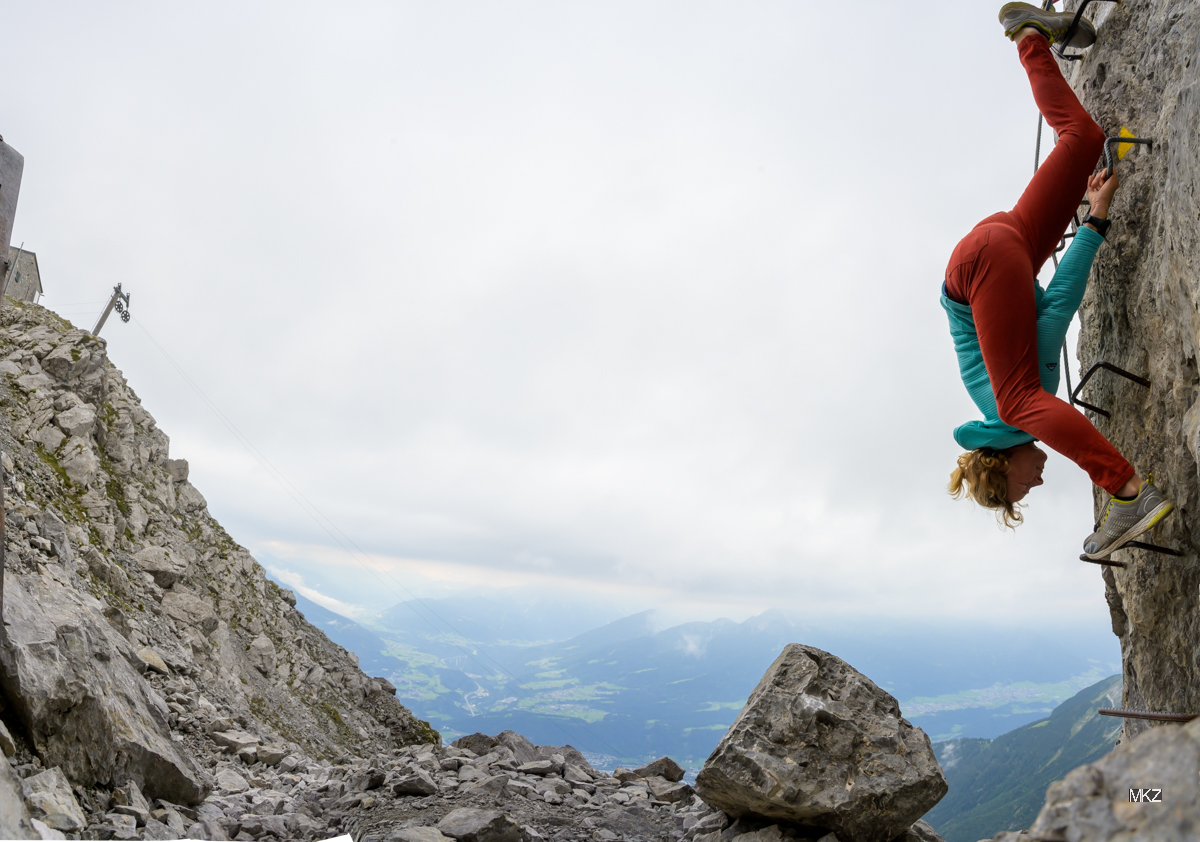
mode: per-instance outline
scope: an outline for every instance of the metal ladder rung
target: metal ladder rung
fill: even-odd
[[[1161,712],[1108,708],[1098,708],[1099,715],[1118,717],[1160,721],[1181,722],[1190,722],[1200,717],[1200,714],[1168,712]]]
[[[1137,540],[1128,542],[1113,552],[1118,552],[1122,549],[1133,548],[1179,557],[1183,557],[1184,553],[1175,549]],[[1082,553],[1079,560],[1099,565],[1124,568],[1128,566],[1128,562],[1115,561],[1110,558],[1100,559],[1091,559]]]
[[[1112,155],[1111,147],[1114,143],[1118,145],[1123,143],[1148,145],[1152,150],[1154,139],[1146,138],[1114,136],[1106,138],[1104,145],[1104,154],[1107,170],[1107,174],[1110,178],[1114,172],[1115,162]]]
[[[1068,61],[1078,61],[1083,58],[1083,54],[1069,54],[1065,52],[1069,43],[1076,33],[1084,11],[1092,0],[1082,0],[1069,28],[1062,41],[1062,45],[1054,51],[1058,58]],[[1042,7],[1047,10],[1052,10],[1055,0],[1046,0]],[[1103,2],[1120,2],[1120,0],[1103,0]]]
[[[1102,369],[1110,371],[1147,388],[1151,387],[1151,380],[1134,374],[1106,361],[1099,361],[1089,368],[1070,395],[1070,404],[1081,406],[1110,419],[1111,415],[1107,410],[1079,399],[1078,395],[1092,376],[1098,371]]]

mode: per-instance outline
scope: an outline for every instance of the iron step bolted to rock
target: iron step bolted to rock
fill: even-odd
[[[1153,139],[1136,137],[1123,126],[1118,135],[1106,138],[1104,145],[1104,154],[1108,178],[1114,174],[1115,165],[1111,149],[1113,143],[1118,146],[1117,160],[1121,160],[1133,144],[1147,145],[1153,151]]]
[[[1161,546],[1146,542],[1136,541],[1129,541],[1118,549],[1133,548],[1179,557],[1183,557],[1184,553],[1175,549]],[[1089,559],[1085,554],[1081,554],[1079,560],[1099,565],[1124,568],[1128,566],[1128,562],[1115,561],[1110,558],[1100,559]]]
[[[1091,410],[1107,418],[1112,417],[1108,411],[1078,398],[1079,393],[1099,370],[1107,370],[1147,388],[1151,386],[1150,380],[1132,373],[1106,361],[1099,361],[1090,367],[1070,395],[1070,403]],[[1183,556],[1182,551],[1142,541],[1128,541],[1121,549],[1129,547],[1179,557]],[[1100,559],[1092,559],[1081,553],[1080,560],[1090,563],[1123,568],[1129,565],[1125,562],[1115,561],[1110,558]]]
[[[1082,0],[1077,10],[1070,26],[1059,47],[1055,51],[1056,57],[1068,61],[1080,61],[1083,57],[1083,53],[1071,54],[1066,53],[1067,46],[1076,33],[1084,11],[1093,0]],[[1057,0],[1043,0],[1043,10],[1051,11]],[[1120,0],[1101,0],[1101,2],[1120,2]]]
[[[1147,378],[1136,375],[1109,362],[1102,360],[1092,365],[1083,376],[1078,384],[1070,393],[1070,403],[1077,406],[1081,406],[1106,418],[1111,418],[1111,412],[1081,399],[1079,395],[1090,379],[1100,370],[1110,371],[1133,382],[1146,388],[1151,388],[1151,381]]]
[[[1103,707],[1098,709],[1098,714],[1107,716],[1169,722],[1176,722],[1185,723],[1200,718],[1200,714],[1189,713],[1161,712],[1108,708]]]

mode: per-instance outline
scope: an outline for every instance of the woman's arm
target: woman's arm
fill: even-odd
[[[1103,239],[1090,225],[1079,229],[1061,260],[1051,282],[1046,289],[1038,317],[1039,346],[1047,342],[1060,344],[1082,300],[1086,287],[1094,257]]]

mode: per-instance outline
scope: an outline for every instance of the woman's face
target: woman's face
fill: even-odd
[[[1043,484],[1042,474],[1047,458],[1047,454],[1031,442],[1012,449],[1007,452],[1009,466],[1006,473],[1008,488],[1008,500],[1013,503],[1021,501],[1032,488]]]

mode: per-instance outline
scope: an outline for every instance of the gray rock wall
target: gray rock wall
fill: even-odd
[[[1200,339],[1200,202],[1200,4],[1138,0],[1120,4],[1094,3],[1087,12],[1100,22],[1098,41],[1082,61],[1063,67],[1080,99],[1110,136],[1126,126],[1136,135],[1154,138],[1153,150],[1135,147],[1117,167],[1123,183],[1113,206],[1108,242],[1101,249],[1081,311],[1082,329],[1077,355],[1084,368],[1101,359],[1151,379],[1150,390],[1105,373],[1089,384],[1086,400],[1112,411],[1112,419],[1089,416],[1144,475],[1152,471],[1158,484],[1174,499],[1179,509],[1154,534],[1153,541],[1184,550],[1183,559],[1131,549],[1114,555],[1129,567],[1103,569],[1113,626],[1122,643],[1125,707],[1200,712],[1200,564],[1200,378],[1196,366]],[[1150,726],[1139,720],[1126,723],[1127,738]],[[1097,489],[1095,503],[1098,513],[1107,496]]]
[[[371,757],[409,744],[438,742],[438,735],[357,668],[357,659],[304,620],[291,595],[266,579],[262,568],[209,514],[204,496],[188,481],[187,462],[170,458],[168,438],[107,358],[105,342],[73,327],[37,305],[9,301],[0,313],[0,448],[4,449],[6,534],[4,620],[0,635],[0,716],[26,739],[42,765],[62,770],[75,785],[112,787],[134,781],[151,797],[188,805],[204,798],[214,780],[195,760],[226,749],[212,735],[241,728],[264,746],[284,746],[311,758]]]
[[[1191,842],[1196,839],[1200,818],[1200,720],[1187,725],[1171,724],[1137,736],[1094,763],[1081,766],[1048,788],[1045,804],[1028,832],[1003,832],[994,836],[994,842]]]
[[[32,829],[30,823],[31,816],[25,807],[20,781],[4,758],[0,755],[0,839],[35,839],[39,837]]]

